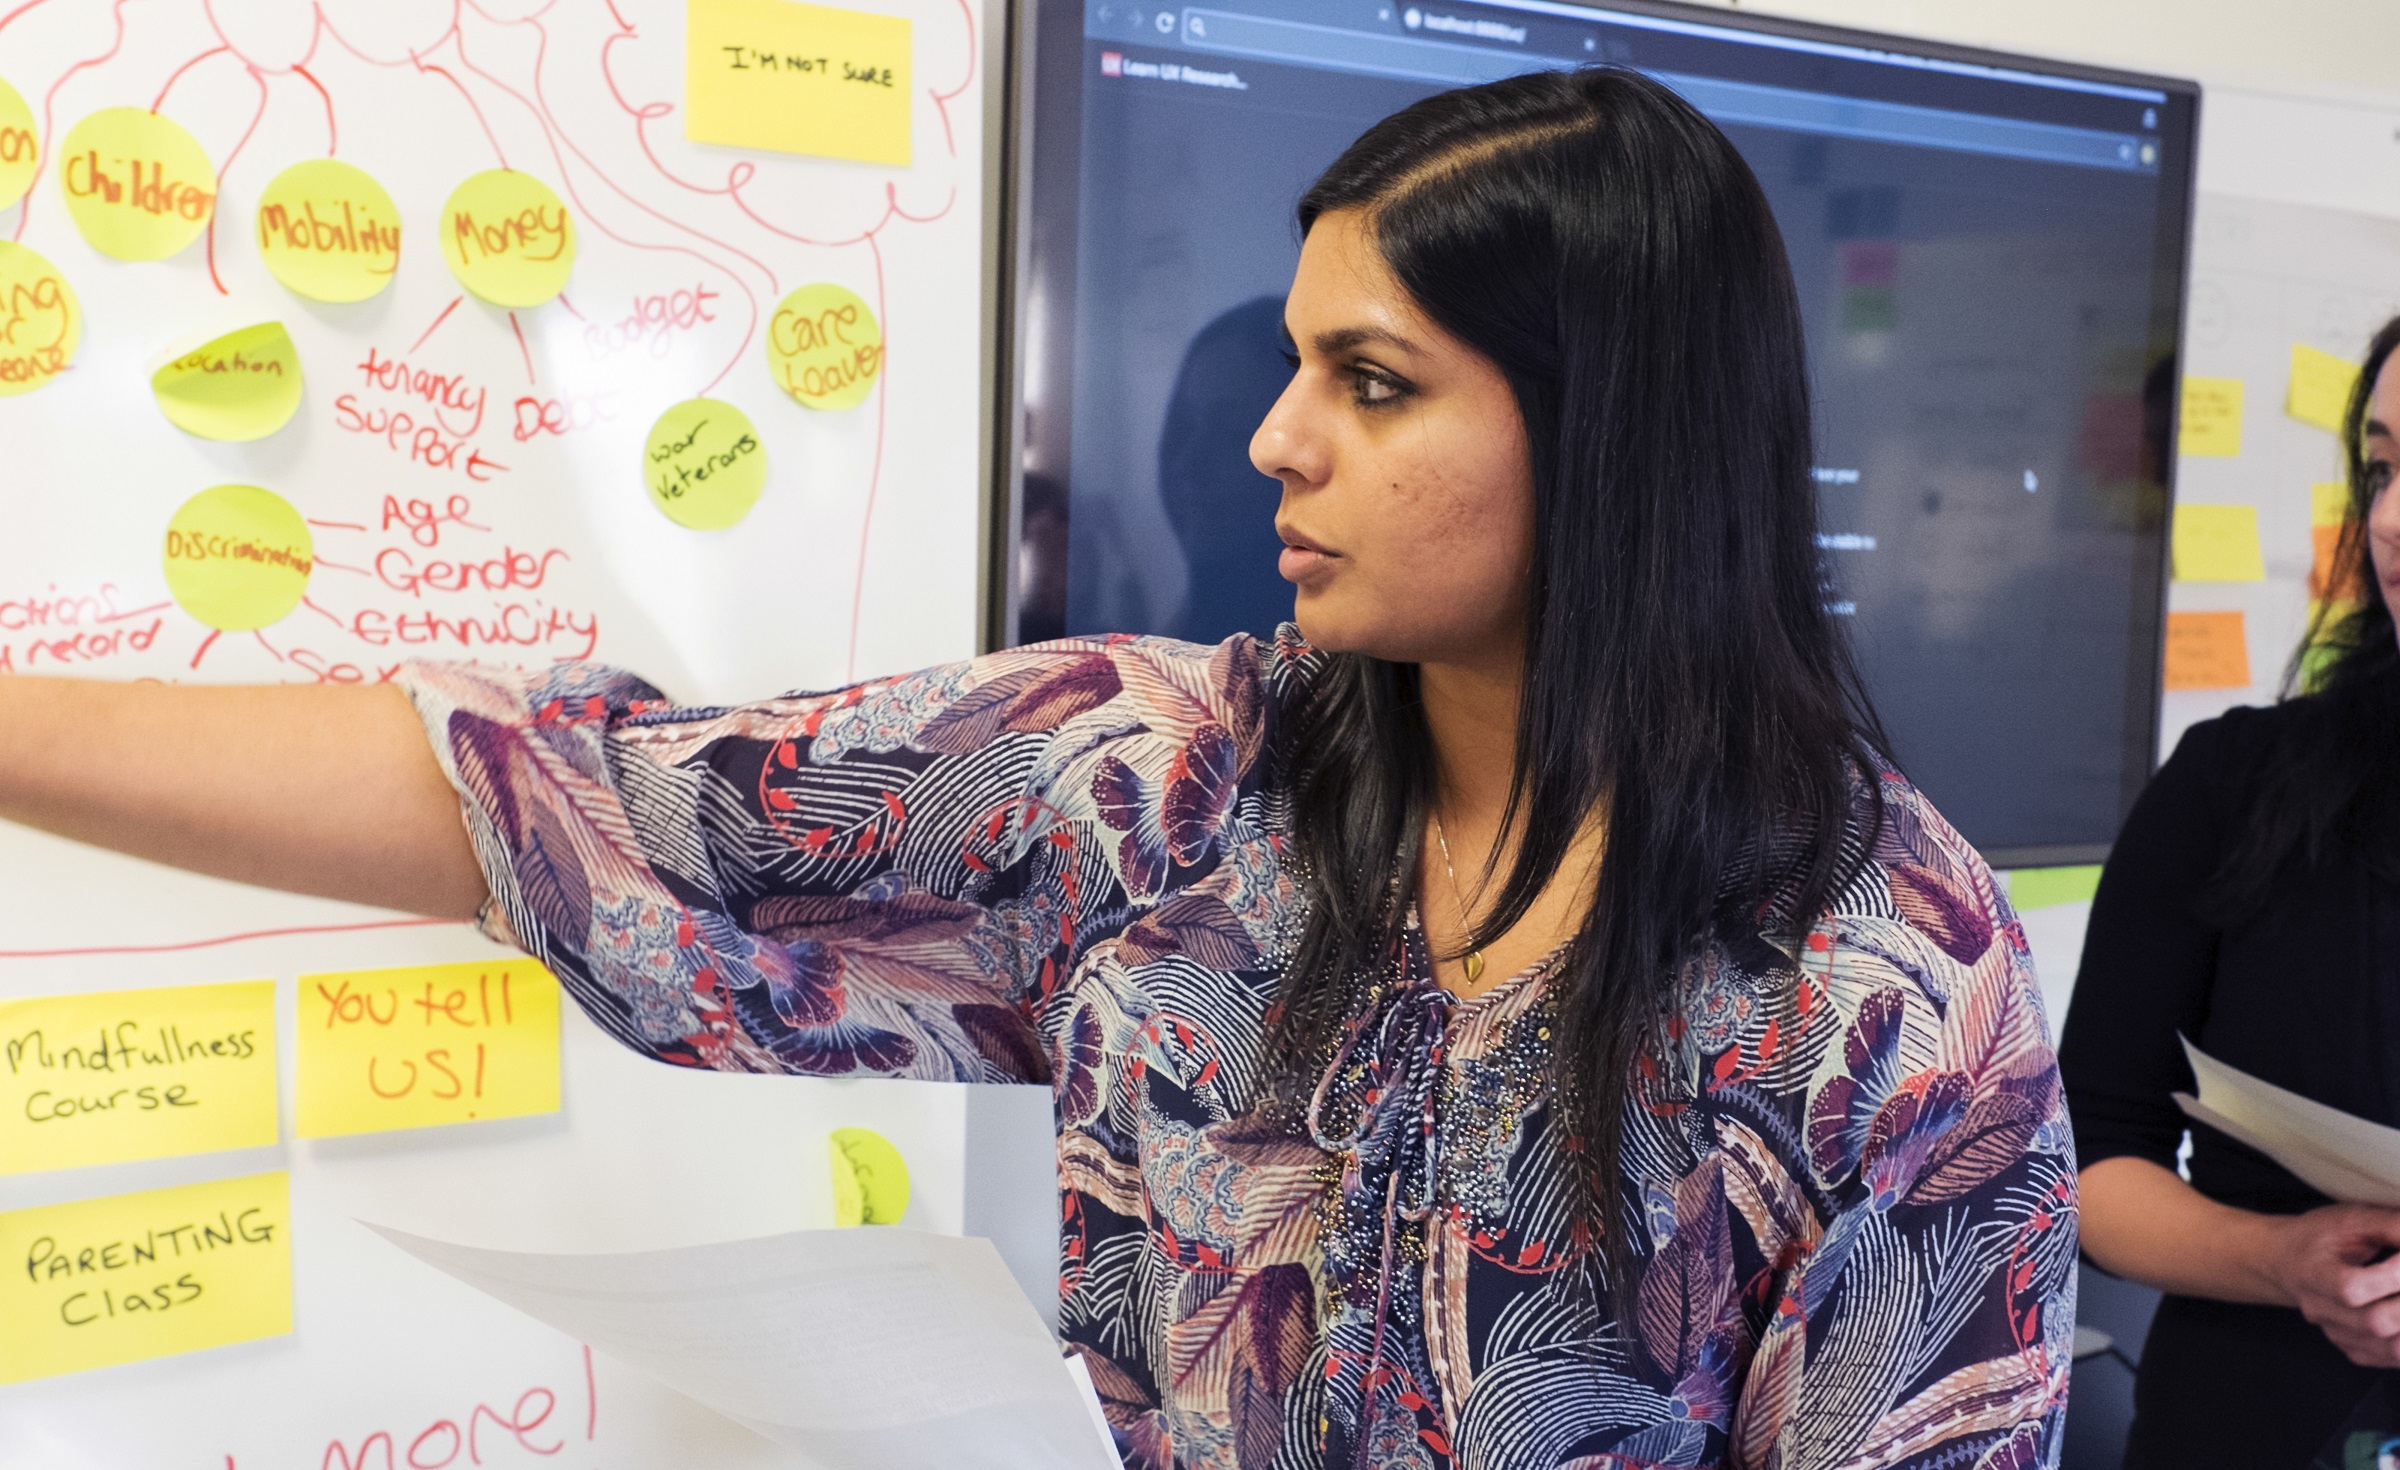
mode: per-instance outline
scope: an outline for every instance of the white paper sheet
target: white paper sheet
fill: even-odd
[[[2400,1208],[2400,1132],[2276,1086],[2220,1062],[2181,1039],[2199,1089],[2198,1096],[2178,1091],[2174,1098],[2186,1114],[2271,1157],[2305,1183],[2338,1201]]]
[[[784,1444],[820,1470],[916,1470],[933,1465],[974,1470],[1116,1470],[1118,1462],[1087,1378],[1075,1374],[988,1242],[890,1227],[806,1232],[639,1254],[559,1255],[502,1252],[443,1242],[369,1225],[408,1253]]]

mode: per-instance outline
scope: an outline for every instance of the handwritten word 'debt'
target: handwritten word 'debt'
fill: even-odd
[[[298,1117],[301,1137],[324,1137],[557,1111],[558,1103],[559,989],[553,977],[531,960],[301,976]]]

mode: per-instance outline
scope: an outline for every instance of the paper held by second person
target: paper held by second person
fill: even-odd
[[[2177,1091],[2173,1097],[2186,1114],[2269,1156],[2302,1181],[2336,1201],[2400,1209],[2400,1131],[2312,1100],[2252,1076],[2207,1055],[2185,1038],[2180,1038],[2195,1077],[2199,1096]]]

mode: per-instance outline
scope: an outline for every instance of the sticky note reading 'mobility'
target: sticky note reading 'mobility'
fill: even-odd
[[[2265,576],[2254,505],[2180,505],[2175,507],[2171,539],[2174,579],[2182,581],[2261,581]]]
[[[686,10],[685,136],[692,141],[832,157],[905,167],[911,162],[911,22],[907,19],[784,0],[690,0]]]
[[[509,960],[300,976],[297,1041],[297,1133],[303,1137],[326,1137],[554,1112],[559,1108],[560,991],[556,981],[539,963],[519,956]]]
[[[2243,613],[2237,610],[2168,613],[2164,666],[2164,686],[2170,690],[2235,689],[2249,688],[2251,681]]]
[[[281,429],[298,409],[302,395],[302,372],[297,348],[281,323],[265,322],[230,332],[175,355],[153,374],[150,385],[162,411],[175,426],[197,437],[220,441],[247,441],[262,438]]]
[[[401,217],[389,195],[371,175],[349,163],[329,158],[300,161],[281,171],[261,193],[257,211],[257,240],[262,260],[282,285],[308,299],[344,304],[370,298],[390,283],[399,262]]]
[[[274,1144],[279,1137],[272,981],[259,981],[30,998],[0,1002],[0,1175],[59,1169]]]
[[[2358,366],[2345,359],[2304,344],[2293,344],[2291,351],[2291,373],[2284,410],[2292,418],[2338,434],[2359,373]]]
[[[286,1334],[292,1325],[288,1176],[273,1173],[0,1213],[0,1324],[0,1383],[14,1383]]]
[[[2178,439],[2180,453],[2191,456],[2238,457],[2241,452],[2244,385],[2241,379],[2188,377],[2183,380],[2182,407]]]

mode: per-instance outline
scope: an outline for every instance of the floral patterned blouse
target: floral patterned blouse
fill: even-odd
[[[1416,931],[1379,979],[1300,1128],[1259,1109],[1262,1026],[1305,901],[1291,868],[1287,803],[1262,752],[1323,659],[1288,629],[1271,647],[1242,636],[1213,648],[1140,637],[1055,642],[841,690],[726,708],[677,708],[633,676],[587,664],[521,676],[465,666],[414,665],[403,676],[457,788],[494,897],[486,927],[548,963],[597,1023],[630,1047],[681,1066],[1042,1084],[1054,1092],[1063,1212],[1062,1333],[1092,1371],[1127,1466],[1532,1470],[1682,1466],[2023,1467],[2056,1464],[2069,1377],[2077,1230],[2073,1151],[2024,935],[1981,860],[1897,774],[1880,774],[1885,815],[1865,869],[1810,931],[1721,945],[1692,979],[1666,1057],[1631,1080],[1621,1207],[1641,1268],[1630,1293],[1593,1290],[1545,1097],[1552,1001],[1539,966],[1467,1001],[1436,985]]]

